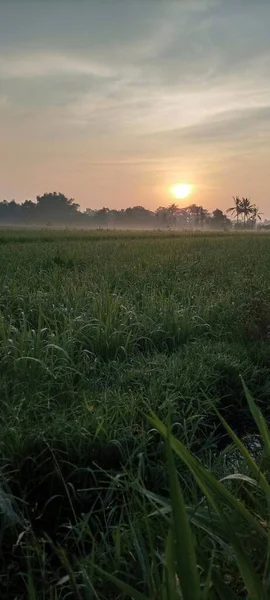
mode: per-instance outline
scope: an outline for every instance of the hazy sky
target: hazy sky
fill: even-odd
[[[270,218],[270,0],[0,0],[0,197],[21,201],[47,191],[61,191],[77,200],[83,208],[108,206],[118,208],[140,203],[152,209],[171,201],[170,186],[178,182],[190,183],[195,187],[189,201],[201,203],[210,209],[230,207],[232,195],[250,196]]]

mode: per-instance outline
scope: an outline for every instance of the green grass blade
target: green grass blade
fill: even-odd
[[[171,435],[170,438],[170,443],[171,447],[186,465],[192,473],[199,486],[215,510],[219,512],[217,505],[217,501],[222,502],[237,513],[260,535],[265,538],[267,538],[267,534],[264,528],[243,504],[240,500],[236,499],[232,493],[221,483],[213,477],[189,451],[185,448],[184,444]],[[150,421],[154,427],[158,430],[165,439],[168,437],[168,431],[166,426],[152,413]]]
[[[224,516],[225,525],[226,525],[229,537],[236,556],[238,567],[249,595],[249,600],[263,600],[264,596],[264,592],[262,583],[251,562],[247,554],[244,550],[239,540],[229,522]]]
[[[268,428],[265,420],[260,410],[257,406],[248,389],[242,377],[240,376],[241,380],[244,390],[245,394],[250,410],[255,421],[261,436],[264,443],[265,449],[269,457],[270,455],[270,432]]]
[[[193,507],[186,507],[187,512],[190,517],[190,522],[199,529],[204,532],[211,537],[214,541],[220,543],[218,544],[224,543],[224,540],[227,540],[226,531],[224,533],[224,527],[219,514],[217,512],[211,511],[209,507],[205,508],[200,507],[195,512]]]
[[[200,600],[200,584],[194,545],[195,541],[191,531],[182,493],[178,479],[177,473],[170,444],[170,433],[166,441],[166,451],[168,464],[170,491],[170,495],[172,506],[173,528],[176,544],[175,552],[176,556],[176,568],[182,593],[183,600]]]
[[[28,560],[28,565],[27,584],[27,588],[28,596],[29,600],[37,600],[37,597],[34,582],[31,566]]]
[[[209,600],[210,589],[211,585],[212,577],[213,564],[214,560],[214,553],[213,551],[211,558],[209,567],[205,582],[202,596],[202,600]]]
[[[150,573],[148,554],[145,546],[145,542],[143,537],[140,532],[138,527],[137,533],[134,527],[131,520],[129,518],[129,527],[133,543],[140,566],[144,581],[146,581],[148,573]]]
[[[134,600],[153,600],[138,591],[130,585],[125,582],[122,581],[118,578],[102,569],[96,565],[94,567],[96,571],[100,573],[100,575],[102,575],[107,578],[106,579],[112,583],[122,592]]]
[[[247,449],[232,429],[227,423],[216,408],[212,405],[222,424],[225,428],[229,434],[245,460],[248,466],[254,477],[259,484],[262,490],[268,495],[270,495],[270,486],[267,480],[264,475]]]
[[[221,600],[239,600],[239,599],[229,585],[225,582],[223,577],[222,577],[218,568],[212,565],[211,576],[212,588],[211,588],[214,592],[214,594],[207,597],[207,600],[213,599],[214,600],[218,599]],[[209,562],[204,553],[200,555],[200,563],[203,568],[205,573],[209,572]]]
[[[270,598],[270,528],[268,531],[268,542],[266,558],[265,563],[264,574],[263,578],[265,587],[266,594],[268,594]]]
[[[162,600],[179,600],[179,594],[177,593],[176,580],[175,564],[174,555],[174,537],[171,527],[168,533],[166,545],[165,555],[164,582],[166,587],[162,594]]]

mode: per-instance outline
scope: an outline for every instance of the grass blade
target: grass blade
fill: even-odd
[[[173,528],[176,544],[176,558],[177,574],[179,579],[183,600],[200,600],[200,585],[194,545],[195,541],[191,531],[182,493],[178,479],[176,469],[170,444],[170,433],[166,442],[166,451],[168,463],[170,490],[170,495],[172,506]]]
[[[165,554],[165,560],[164,577],[165,581],[166,589],[162,595],[162,600],[179,600],[179,596],[177,592],[176,581],[175,565],[174,554],[174,537],[171,527],[168,533]]]
[[[267,538],[267,534],[264,528],[243,504],[240,500],[236,499],[232,493],[221,483],[213,477],[189,451],[185,448],[184,444],[171,435],[170,438],[170,444],[172,448],[181,459],[187,466],[192,473],[197,483],[215,510],[219,512],[217,505],[217,501],[222,502],[228,507],[237,513],[263,538]],[[154,427],[158,430],[165,439],[168,437],[168,431],[166,426],[152,412],[150,421]]]
[[[234,551],[236,555],[237,563],[245,585],[249,595],[249,600],[263,600],[264,596],[263,586],[253,566],[234,531],[226,517],[224,516],[225,525],[226,525],[229,537],[231,541]]]
[[[212,404],[212,406],[220,420],[222,424],[230,435],[236,446],[242,455],[254,477],[260,486],[262,490],[266,493],[266,495],[270,496],[270,486],[267,480],[264,475],[247,449],[232,429],[227,423],[216,408]]]
[[[211,557],[210,564],[208,570],[207,576],[205,582],[202,596],[202,600],[208,600],[210,591],[212,577],[212,573],[214,558],[214,552],[213,552]]]
[[[248,389],[242,377],[240,376],[243,387],[248,404],[254,420],[255,421],[261,436],[264,443],[265,449],[269,457],[270,455],[270,432],[268,428],[265,420],[260,410],[257,406]]]
[[[130,585],[111,574],[105,571],[96,565],[94,567],[97,572],[98,572],[105,577],[109,581],[114,584],[117,588],[125,594],[127,595],[134,600],[151,600],[151,599],[135,589]]]

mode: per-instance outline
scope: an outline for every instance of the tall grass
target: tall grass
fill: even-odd
[[[1,403],[0,421],[1,529],[2,567],[0,580],[4,597],[33,598],[118,598],[118,590],[96,567],[111,574],[146,597],[155,598],[161,588],[179,595],[180,570],[199,569],[199,585],[213,594],[214,577],[219,565],[225,565],[223,583],[234,589],[236,597],[246,597],[245,583],[236,561],[232,540],[225,536],[226,529],[218,511],[210,502],[212,487],[202,490],[190,466],[179,452],[174,456],[175,468],[170,451],[175,440],[212,476],[211,482],[225,480],[221,486],[241,501],[251,519],[247,528],[245,511],[238,522],[238,513],[233,503],[225,512],[247,552],[253,568],[263,582],[261,565],[257,564],[265,548],[266,492],[257,481],[246,456],[246,464],[231,444],[231,440],[257,440],[256,422],[247,408],[245,392],[239,377],[240,372],[264,414],[269,417],[269,358],[270,304],[269,300],[270,240],[266,235],[171,234],[114,232],[0,231],[0,381]],[[185,546],[189,549],[190,563],[179,564],[175,573],[165,565],[174,554],[174,537],[177,532],[172,523],[170,495],[174,492],[185,519],[183,498],[189,519],[185,520]],[[171,420],[170,443],[160,436],[158,424],[165,421],[169,411]],[[144,417],[151,409],[159,420],[154,426]],[[171,467],[165,465],[164,444]],[[256,445],[250,456],[257,460]],[[262,473],[268,469],[266,456]],[[234,470],[242,475],[237,480]]]
[[[235,472],[219,481],[171,432],[171,422],[166,426],[153,413],[150,422],[165,439],[165,445],[169,483],[170,501],[164,501],[152,494],[150,499],[156,507],[156,514],[166,519],[168,531],[162,563],[158,565],[158,553],[154,558],[154,572],[160,570],[160,576],[155,582],[155,588],[149,597],[112,575],[102,571],[104,576],[127,595],[138,600],[149,600],[153,597],[162,600],[205,600],[216,598],[226,600],[230,598],[246,598],[250,600],[268,600],[270,592],[270,569],[269,556],[270,546],[269,527],[270,523],[269,516],[270,485],[268,481],[270,450],[270,432],[263,416],[243,382],[246,399],[251,413],[260,435],[260,461],[256,460],[218,412],[219,419],[227,430],[237,451],[241,457],[249,475],[244,472]],[[196,504],[186,506],[173,456],[173,450],[187,467],[195,480],[198,490],[198,500]],[[241,483],[241,490],[233,485],[235,481]],[[259,463],[262,458],[267,461],[267,466]]]

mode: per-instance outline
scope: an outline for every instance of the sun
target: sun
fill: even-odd
[[[171,187],[173,195],[177,199],[184,199],[189,196],[189,195],[191,192],[191,185],[182,183],[180,183],[175,185]]]

